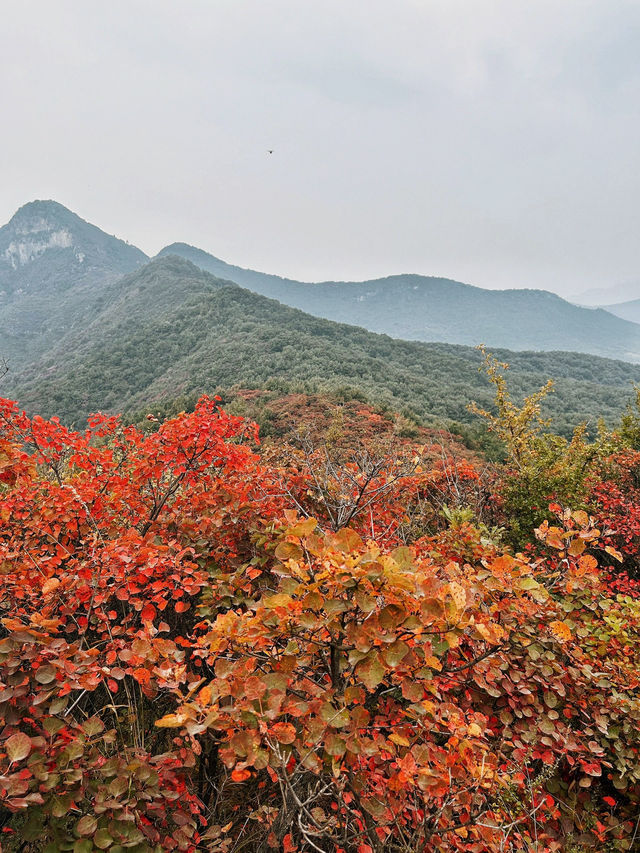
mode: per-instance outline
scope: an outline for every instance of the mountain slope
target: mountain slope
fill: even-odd
[[[44,351],[74,324],[81,324],[93,311],[105,284],[135,269],[147,261],[147,256],[138,249],[86,222],[66,208],[54,201],[35,201],[22,206],[7,224],[0,229],[0,356],[8,359],[12,367],[26,361]]]
[[[234,386],[310,391],[353,388],[377,403],[387,403],[397,410],[408,410],[425,420],[449,419],[470,420],[466,406],[473,398],[486,405],[491,397],[487,381],[478,371],[480,355],[469,347],[401,341],[311,316],[209,275],[180,257],[165,256],[104,288],[102,305],[86,328],[67,333],[47,354],[28,367],[5,378],[1,394],[16,397],[27,409],[78,423],[94,410],[116,411],[151,406],[158,400]],[[559,428],[565,431],[584,418],[616,418],[631,393],[631,383],[640,381],[640,366],[568,353],[499,353],[500,357],[512,363],[511,385],[520,393],[529,392],[552,376],[557,378],[557,392],[549,403]]]
[[[569,350],[640,362],[640,326],[614,316],[603,310],[576,306],[549,292],[537,290],[485,290],[448,279],[409,275],[402,275],[362,282],[343,282],[303,283],[233,266],[201,250],[182,243],[175,243],[161,251],[160,255],[177,254],[215,275],[319,317],[361,326],[373,331],[408,340],[435,341],[472,345],[481,343],[518,350]]]

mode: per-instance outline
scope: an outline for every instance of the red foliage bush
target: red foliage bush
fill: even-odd
[[[459,495],[478,496],[478,474],[467,462],[446,461],[436,470],[393,458],[378,468],[328,472],[320,486],[313,466],[267,464],[255,451],[256,427],[219,410],[215,400],[202,399],[193,414],[175,417],[150,436],[98,415],[85,433],[70,432],[55,420],[28,419],[9,400],[0,402],[0,614],[0,813],[6,849],[69,850],[188,850],[454,851],[629,849],[637,813],[640,776],[640,614],[635,600],[609,590],[595,560],[628,534],[610,502],[604,542],[586,513],[560,512],[559,524],[539,528],[539,547],[526,556],[508,554],[469,518],[426,531],[415,519],[443,509],[454,482]],[[345,527],[321,507],[328,494],[337,506],[356,506]],[[315,506],[320,522],[303,514]]]

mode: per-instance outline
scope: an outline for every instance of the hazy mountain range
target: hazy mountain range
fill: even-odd
[[[235,267],[184,244],[172,244],[151,262],[142,251],[97,229],[55,202],[33,202],[20,209],[0,233],[0,353],[10,365],[1,393],[15,396],[30,409],[80,422],[89,411],[130,409],[169,397],[238,385],[257,387],[352,388],[423,418],[468,419],[467,404],[473,398],[488,401],[487,382],[477,373],[478,352],[459,343],[542,350],[573,350],[640,361],[640,326],[608,313],[577,307],[546,291],[489,291],[445,279],[406,275],[359,283],[306,284]],[[632,383],[640,381],[640,366],[564,352],[501,353],[512,364],[514,387],[525,392],[555,375],[559,388],[552,405],[564,429],[595,412],[613,418],[630,395]],[[444,342],[422,343],[391,339],[400,337]]]
[[[592,288],[577,294],[570,300],[578,305],[605,307],[608,305],[614,305],[629,301],[633,301],[640,298],[640,279],[631,279],[620,283],[606,287]]]

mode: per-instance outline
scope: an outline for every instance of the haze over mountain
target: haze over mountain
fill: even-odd
[[[400,275],[363,282],[340,282],[304,283],[233,266],[201,250],[183,243],[173,243],[158,253],[180,255],[215,275],[235,282],[254,291],[319,317],[364,327],[372,331],[408,340],[437,341],[469,345],[485,344],[517,350],[563,350],[583,352],[635,362],[640,361],[640,326],[615,317],[603,310],[576,306],[549,292],[540,290],[487,290],[447,279],[414,275]]]
[[[611,305],[634,300],[640,298],[640,279],[632,279],[613,285],[605,287],[592,288],[581,292],[571,297],[571,301],[580,305],[606,308]]]

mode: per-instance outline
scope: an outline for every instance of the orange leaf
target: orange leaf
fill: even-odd
[[[271,731],[278,741],[283,744],[289,744],[294,742],[296,738],[296,729],[292,724],[282,722],[273,724]]]
[[[239,783],[244,781],[251,777],[251,772],[246,769],[234,769],[231,774],[232,781]]]
[[[50,578],[42,585],[42,593],[46,595],[47,594],[54,591],[60,584],[60,580],[56,578]]]
[[[562,642],[566,642],[571,639],[572,636],[570,627],[563,621],[553,621],[550,625],[550,630],[556,638]]]

